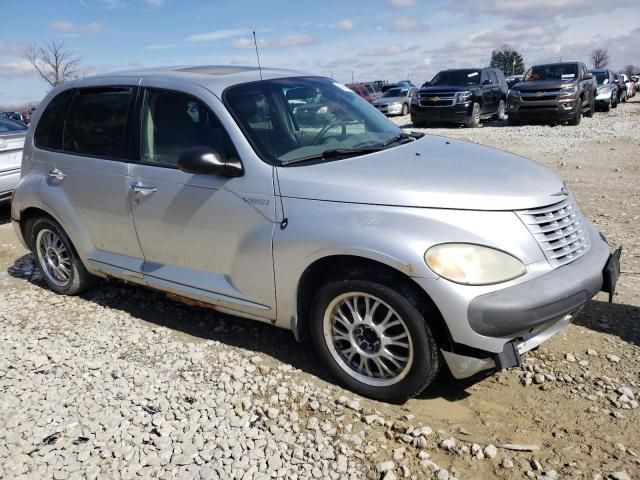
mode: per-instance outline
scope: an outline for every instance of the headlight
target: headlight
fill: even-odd
[[[560,90],[560,95],[562,95],[573,94],[577,92],[577,86],[573,86],[569,87],[565,87]]]
[[[463,103],[467,101],[471,98],[473,92],[469,91],[460,91],[462,92],[457,92],[455,96],[456,102],[457,103]]]
[[[526,274],[526,268],[518,259],[506,253],[492,248],[479,245],[462,243],[444,243],[432,247],[424,254],[425,261],[429,268],[438,275],[450,281],[466,285],[488,285],[507,281]]]
[[[395,107],[400,107],[401,105],[401,103],[399,102],[394,102],[389,105]]]

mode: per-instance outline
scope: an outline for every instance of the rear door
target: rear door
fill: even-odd
[[[159,79],[144,79],[141,85],[138,163],[131,165],[131,185],[135,188],[131,204],[137,232],[144,254],[144,277],[148,285],[216,305],[221,309],[241,312],[259,319],[275,319],[275,293],[272,251],[272,236],[275,223],[275,208],[272,166],[263,164],[245,170],[245,176],[231,178],[213,174],[190,174],[177,169],[179,155],[193,146],[206,146],[214,149],[226,158],[238,157],[237,150],[219,119],[220,113],[231,118],[219,100],[209,91],[196,85]]]
[[[483,115],[495,111],[494,102],[494,95],[493,90],[491,84],[491,80],[489,76],[488,70],[483,70],[481,74],[481,81],[482,103],[482,107],[481,112]]]
[[[134,228],[129,199],[128,161],[130,150],[130,123],[136,86],[121,84],[121,79],[115,85],[86,86],[64,92],[50,102],[38,123],[35,138],[34,161],[44,163],[46,179],[46,197],[55,207],[57,215],[83,259],[94,269],[136,281],[142,280],[142,253]]]

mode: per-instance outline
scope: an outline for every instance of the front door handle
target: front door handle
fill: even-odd
[[[56,168],[54,168],[48,172],[48,176],[56,180],[61,181],[67,176],[60,170]]]
[[[138,193],[142,195],[149,195],[157,191],[157,188],[151,186],[145,185],[139,182],[138,182],[131,185],[131,191]]]

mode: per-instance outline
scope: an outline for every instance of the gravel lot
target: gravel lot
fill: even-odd
[[[616,245],[623,244],[623,272],[613,306],[600,294],[568,328],[537,351],[526,356],[523,367],[460,383],[443,374],[424,395],[401,406],[370,402],[336,386],[320,366],[309,346],[296,344],[289,332],[170,301],[161,294],[115,282],[106,282],[81,297],[60,297],[45,289],[30,254],[20,247],[9,224],[6,207],[0,214],[0,478],[195,478],[265,479],[270,478],[435,478],[440,479],[517,478],[640,479],[640,158],[640,101],[632,101],[607,114],[601,113],[577,127],[506,126],[496,121],[478,129],[432,128],[427,132],[481,143],[522,154],[554,168],[565,178],[584,211]],[[393,120],[411,130],[409,118]]]

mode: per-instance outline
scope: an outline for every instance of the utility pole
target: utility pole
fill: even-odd
[[[354,73],[352,69],[351,74],[351,83],[354,83]]]

